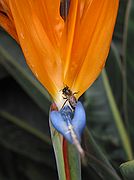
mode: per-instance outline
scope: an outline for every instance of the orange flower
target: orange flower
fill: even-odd
[[[60,15],[60,0],[9,0],[0,0],[0,24],[20,45],[26,58],[26,60],[32,71],[48,91],[56,102],[59,103],[63,101],[60,90],[66,85],[69,86],[72,92],[78,92],[75,97],[79,98],[95,80],[104,66],[109,50],[118,9],[119,0],[70,0],[70,5],[68,15],[65,22]]]

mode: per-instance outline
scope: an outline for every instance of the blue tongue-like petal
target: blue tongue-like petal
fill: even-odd
[[[71,122],[72,125],[79,141],[81,140],[81,136],[84,129],[86,125],[86,116],[84,108],[81,102],[79,101],[78,101],[75,109],[74,116]]]
[[[50,113],[50,119],[54,128],[60,133],[71,143],[73,143],[72,140],[71,134],[70,133],[68,129],[68,127],[66,121],[64,121],[64,120],[60,112],[61,111],[53,111],[51,112]]]
[[[75,134],[76,134],[78,140],[80,141],[81,137],[81,135],[85,127],[86,123],[86,118],[85,111],[82,104],[78,101],[76,105],[76,107],[74,113],[68,105],[67,105],[63,107],[60,111],[51,111],[50,114],[50,119],[52,123],[52,124],[56,130],[60,133],[71,143],[73,143],[73,141],[70,130],[69,129],[70,124]],[[73,116],[74,114],[74,118]]]

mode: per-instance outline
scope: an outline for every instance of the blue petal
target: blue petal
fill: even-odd
[[[86,123],[86,116],[84,108],[81,102],[78,101],[75,108],[74,113],[72,110],[68,105],[63,107],[60,111],[54,111],[50,112],[50,119],[52,123],[52,124],[56,130],[60,133],[71,143],[73,143],[73,142],[69,129],[69,128],[71,125],[79,141],[81,140],[81,135],[85,127]],[[73,119],[72,120],[73,113],[74,115]]]
[[[65,121],[67,121],[67,119],[71,120],[73,118],[71,118],[73,114],[72,109],[67,105],[63,107],[60,111],[60,113]]]
[[[81,136],[81,135],[86,125],[86,116],[84,108],[81,102],[79,100],[76,105],[75,112],[74,111],[74,116],[71,123],[77,136],[80,142]]]
[[[71,143],[73,143],[71,135],[69,129],[68,131],[68,127],[67,123],[64,119],[59,111],[54,111],[50,112],[50,119],[54,128],[60,133]]]

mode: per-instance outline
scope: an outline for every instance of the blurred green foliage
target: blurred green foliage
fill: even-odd
[[[46,91],[33,75],[26,64],[20,48],[13,39],[9,36],[1,29],[0,32],[0,163],[0,180],[41,180],[45,179],[54,180],[58,179],[55,160],[50,138],[48,117],[50,104],[50,100]],[[102,74],[81,98],[85,106],[87,114],[87,128],[83,137],[83,146],[87,155],[87,166],[82,168],[82,179],[85,180],[105,180],[134,179],[134,161],[125,163],[131,155],[124,148],[127,144],[123,146],[121,136],[123,137],[123,135],[116,123],[115,116],[112,111],[103,75]],[[134,105],[134,82],[133,84],[134,62],[133,60],[134,56],[133,44],[134,40],[134,2],[130,0],[120,0],[120,7],[110,52],[106,65],[106,75],[108,78],[115,102],[116,102],[119,114],[121,118],[121,122],[124,126],[132,146],[132,150],[134,151],[134,145],[133,141],[134,137],[134,120],[133,122],[134,113],[133,109]]]

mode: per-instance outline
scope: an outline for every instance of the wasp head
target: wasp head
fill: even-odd
[[[67,85],[62,89],[62,91],[63,95],[68,96],[72,95],[72,92]]]

